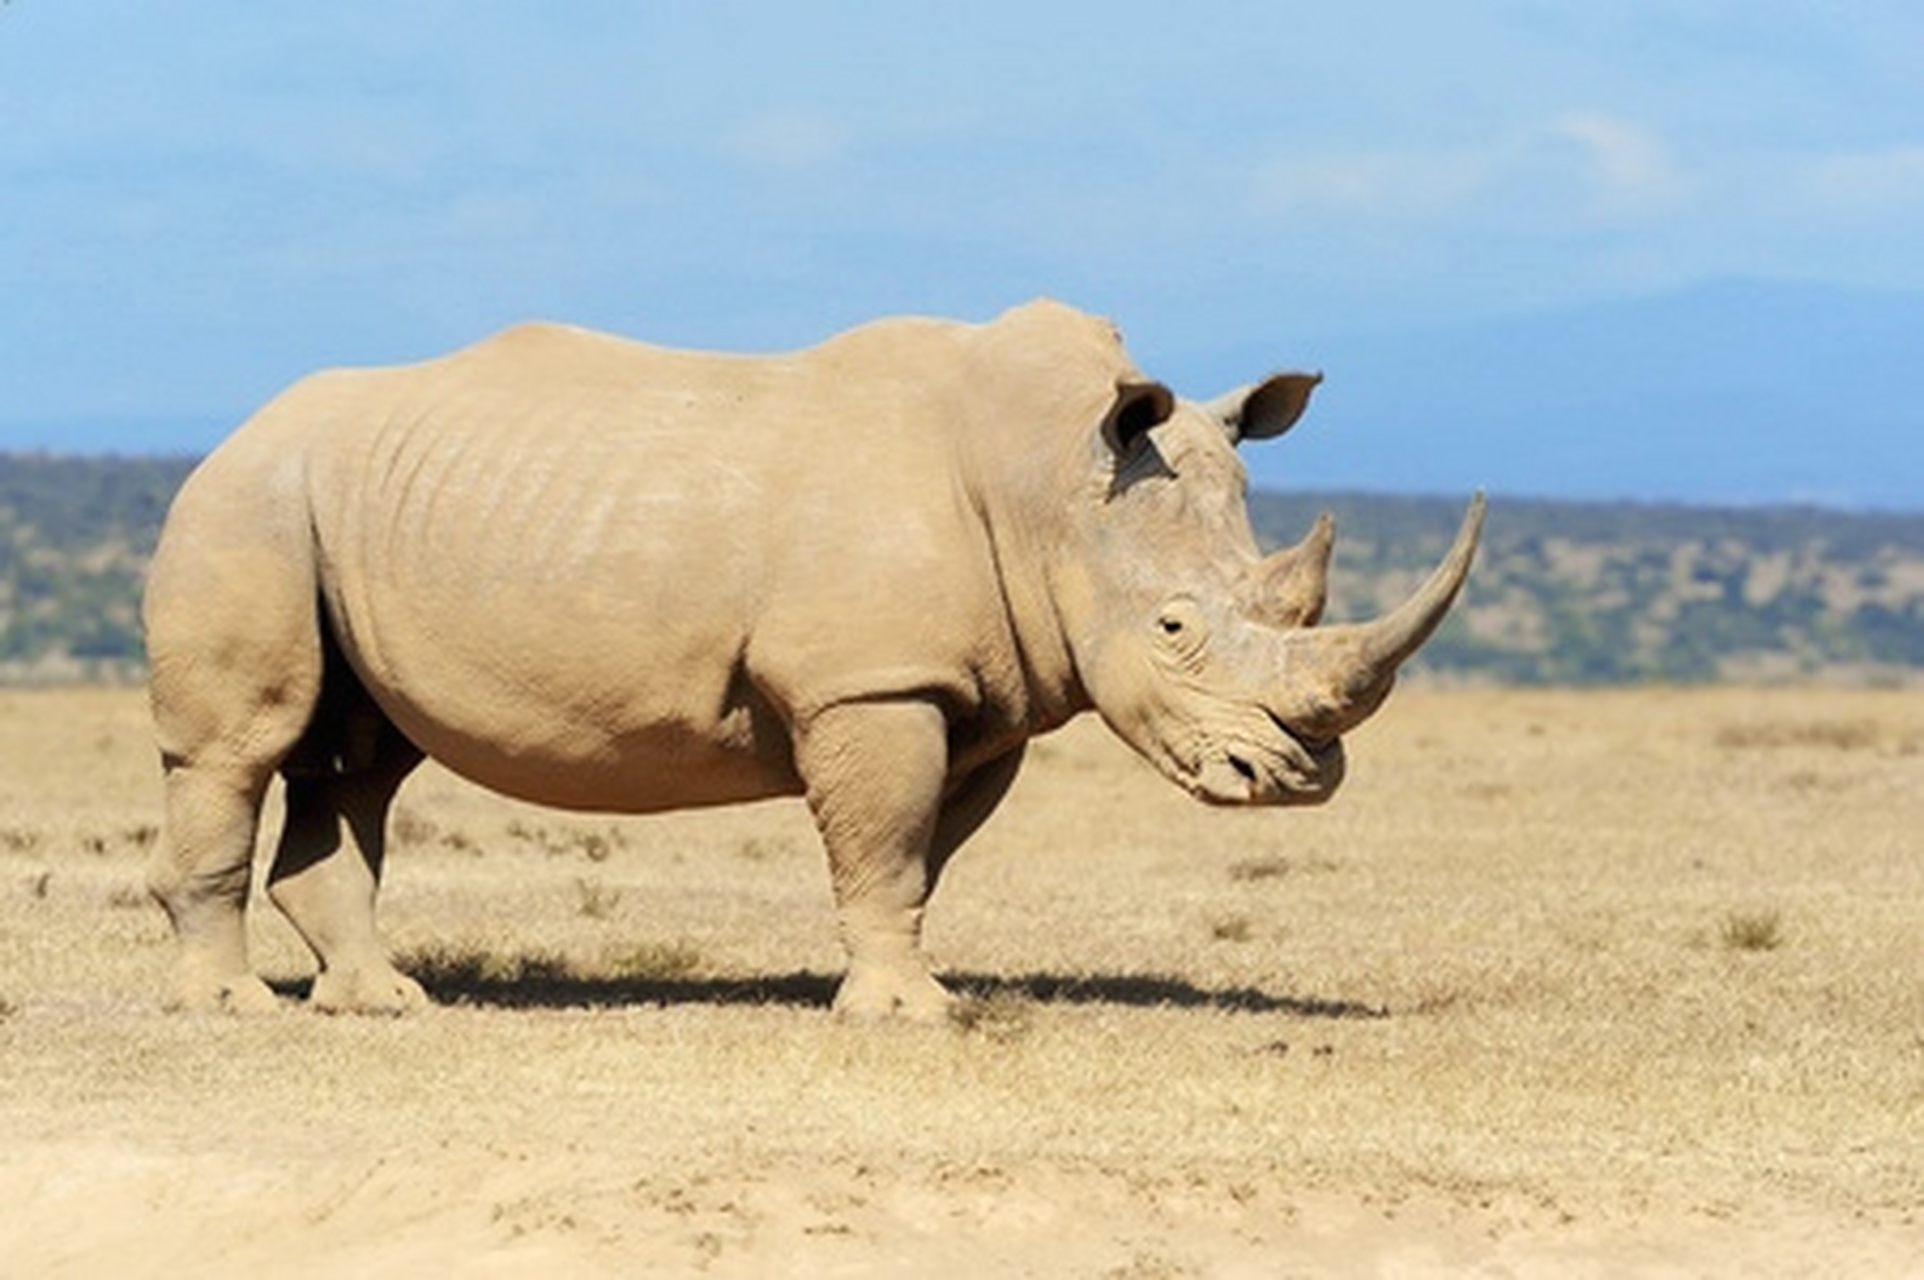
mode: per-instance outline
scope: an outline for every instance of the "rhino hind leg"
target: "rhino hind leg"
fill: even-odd
[[[299,613],[262,607],[224,608],[218,592],[180,593],[173,588],[171,567],[162,559],[149,594],[148,630],[152,669],[151,693],[164,770],[165,836],[148,869],[148,886],[173,923],[179,946],[167,1007],[192,1011],[264,1012],[278,1007],[278,1000],[249,964],[245,921],[262,800],[275,769],[307,724],[321,681],[311,593],[305,598],[305,629]],[[243,617],[248,625],[228,628],[221,624]]]
[[[842,943],[848,955],[848,969],[834,1002],[838,1015],[865,1020],[892,1018],[937,1022],[946,1016],[954,1000],[932,975],[920,944],[923,913],[934,880],[931,854],[946,774],[946,722],[939,707],[916,699],[841,704],[827,708],[797,730],[797,762],[828,857]]]
[[[163,1002],[167,1008],[195,1012],[264,1013],[279,1007],[273,991],[252,971],[247,954],[245,911],[265,772],[231,766],[202,766],[169,761],[165,781],[166,839],[149,869],[149,887],[172,921],[179,943],[170,989]]]
[[[323,693],[310,726],[281,768],[286,781],[287,817],[268,877],[268,894],[312,950],[319,967],[310,999],[312,1007],[327,1012],[402,1013],[429,1003],[420,984],[394,967],[376,925],[376,900],[385,854],[386,820],[395,792],[423,757],[376,706],[330,642]]]

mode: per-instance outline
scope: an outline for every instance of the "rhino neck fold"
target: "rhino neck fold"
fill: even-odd
[[[1006,713],[1013,723],[1030,732],[1047,732],[1094,706],[1083,686],[1060,613],[1048,560],[1052,543],[1058,555],[1063,542],[1058,538],[1038,538],[1028,531],[1012,533],[986,503],[975,504],[981,519],[998,591],[1001,630],[1006,639],[1009,676],[1014,686],[1006,691]],[[1017,518],[1019,527],[1030,522]]]

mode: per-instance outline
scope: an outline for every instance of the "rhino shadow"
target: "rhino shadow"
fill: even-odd
[[[528,964],[509,974],[492,973],[470,965],[429,964],[405,965],[437,1004],[491,1008],[616,1008],[640,1006],[780,1006],[829,1009],[841,975],[807,970],[749,977],[644,977],[583,975],[558,965]],[[1391,1016],[1388,1007],[1356,1001],[1271,992],[1248,986],[1204,987],[1181,978],[1151,974],[989,974],[947,973],[946,983],[962,997],[977,999],[1016,998],[1047,1004],[1190,1009],[1293,1016],[1308,1019],[1382,1019]],[[273,984],[282,995],[302,999],[311,987],[311,980]]]

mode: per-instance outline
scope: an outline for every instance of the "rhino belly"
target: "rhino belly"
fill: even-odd
[[[676,723],[650,725],[612,735],[596,724],[558,719],[551,713],[478,725],[417,699],[388,699],[396,704],[389,713],[401,730],[434,759],[462,777],[495,792],[539,804],[575,810],[638,814],[737,803],[800,793],[785,747],[770,751],[721,749],[706,736]]]
[[[431,757],[483,787],[522,799],[566,808],[639,813],[758,799],[799,792],[786,724],[751,681],[742,663],[746,629],[697,592],[677,603],[608,597],[583,581],[544,590],[441,592],[403,589],[406,575],[394,574],[363,591],[334,593],[330,611],[339,644],[369,692],[399,729]]]

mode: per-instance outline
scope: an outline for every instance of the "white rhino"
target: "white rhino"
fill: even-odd
[[[276,1004],[249,964],[242,927],[260,806],[272,775],[285,777],[288,815],[267,888],[318,958],[312,1004],[325,1009],[400,1010],[426,999],[391,963],[374,924],[385,815],[397,787],[425,755],[494,791],[558,807],[636,813],[804,794],[825,844],[848,966],[835,1006],[853,1015],[937,1016],[949,1000],[920,953],[921,914],[945,862],[1006,794],[1030,739],[1091,708],[1169,779],[1206,801],[1228,804],[1320,803],[1342,780],[1342,734],[1372,712],[1465,581],[1483,515],[1479,493],[1446,560],[1408,603],[1370,624],[1319,627],[1332,528],[1326,516],[1300,545],[1263,558],[1248,523],[1238,440],[1279,435],[1300,416],[1318,376],[1285,372],[1204,405],[1181,400],[1137,370],[1110,323],[1042,300],[980,325],[911,318],[880,320],[793,355],[750,357],[674,351],[560,325],[519,326],[452,355],[401,368],[329,371],[302,381],[259,412],[199,466],[178,495],[153,561],[145,602],[153,710],[165,773],[166,835],[150,880],[180,939],[171,1004],[250,1011]]]

